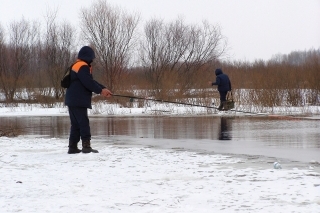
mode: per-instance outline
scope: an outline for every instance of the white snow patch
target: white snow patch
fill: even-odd
[[[290,169],[284,168],[280,170],[262,168],[238,167],[237,164],[246,160],[225,155],[211,154],[206,155],[185,151],[152,149],[141,147],[122,147],[100,142],[92,143],[93,147],[99,149],[99,153],[67,155],[67,142],[61,139],[27,138],[22,136],[15,138],[0,137],[0,144],[0,206],[1,212],[77,212],[81,213],[94,212],[128,212],[132,213],[157,212],[181,212],[185,213],[224,212],[301,212],[308,213],[320,212],[320,175],[312,170]]]

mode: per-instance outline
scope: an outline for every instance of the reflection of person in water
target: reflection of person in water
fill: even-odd
[[[231,140],[232,136],[231,135],[231,128],[230,130],[231,126],[230,119],[229,119],[225,117],[221,117],[220,129],[219,136],[219,140]]]

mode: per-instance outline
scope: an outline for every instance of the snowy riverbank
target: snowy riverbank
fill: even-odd
[[[292,115],[297,116],[301,115],[306,116],[310,116],[318,118],[320,117],[320,106],[289,107],[260,108],[254,107],[237,106],[230,111],[219,111],[213,108],[200,107],[184,105],[163,103],[148,101],[145,107],[140,108],[133,104],[132,108],[121,107],[116,104],[111,104],[103,101],[101,102],[97,102],[92,105],[92,109],[87,110],[89,115],[106,116],[133,116],[156,115],[193,115],[231,115],[231,116],[235,115],[239,116],[246,115]],[[46,107],[39,104],[21,104],[10,106],[0,106],[0,116],[31,116],[35,115],[40,116],[68,116],[68,108],[62,104],[64,103],[57,103],[50,107]]]
[[[67,144],[65,139],[57,138],[44,138],[37,136],[22,135],[14,138],[0,137],[0,206],[1,212],[106,212],[112,213],[121,212],[141,213],[146,212],[178,213],[231,212],[300,212],[308,213],[320,212],[320,174],[313,167],[312,163],[307,167],[286,166],[281,169],[274,169],[271,162],[259,162],[253,158],[250,162],[245,158],[233,156],[208,153],[202,154],[191,151],[172,149],[151,149],[146,146],[139,146],[125,145],[119,141],[115,143],[108,141],[95,141],[94,146],[101,152],[97,154],[84,154],[70,155],[66,154]],[[165,114],[193,115],[198,110],[205,110],[201,108],[192,109],[181,107],[170,108],[169,113],[160,105],[149,108],[118,108],[106,105],[98,107],[101,113],[95,108],[89,111],[90,116],[119,116]],[[34,105],[22,107],[0,107],[0,116],[68,116],[67,107],[44,108]],[[223,115],[228,113],[218,111],[215,115]],[[319,167],[318,162],[315,162],[314,167]],[[311,118],[319,119],[318,115]]]
[[[257,165],[244,166],[244,159],[231,157],[227,155],[208,154],[204,155],[191,152],[172,150],[160,150],[141,147],[116,146],[105,143],[96,143],[95,147],[99,149],[100,154],[84,154],[70,155],[66,154],[67,146],[65,140],[24,137],[11,138],[1,137],[0,142],[0,168],[1,172],[0,185],[1,190],[0,199],[0,212],[147,212],[246,212],[320,212],[320,176],[311,168],[301,169],[297,168],[283,169],[273,169],[271,164],[267,167],[261,167]]]

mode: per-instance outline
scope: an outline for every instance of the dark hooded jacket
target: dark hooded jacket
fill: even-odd
[[[97,94],[101,94],[102,89],[106,87],[93,80],[92,71],[91,65],[90,65],[95,57],[94,51],[89,46],[85,46],[80,49],[78,56],[78,60],[72,65],[71,78],[71,83],[69,87],[66,92],[65,104],[70,107],[79,107],[92,108],[91,103],[92,96],[92,92]]]
[[[223,73],[221,69],[217,69],[215,70],[216,78],[216,82],[213,82],[212,85],[218,85],[218,91],[221,92],[227,92],[231,90],[231,83],[228,76],[227,75]]]

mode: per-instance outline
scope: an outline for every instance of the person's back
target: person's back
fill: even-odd
[[[226,98],[228,91],[231,91],[231,82],[229,78],[226,74],[224,74],[220,68],[219,68],[215,70],[216,80],[215,82],[209,82],[213,87],[213,85],[217,85],[218,86],[217,90],[218,89],[220,96],[220,106],[217,108],[220,110],[222,110],[223,106],[223,104],[226,100]]]
[[[231,90],[231,85],[229,77],[225,74],[223,73],[221,69],[217,69],[215,70],[216,78],[216,82],[212,83],[212,85],[218,85],[218,91],[225,92],[227,92]]]

